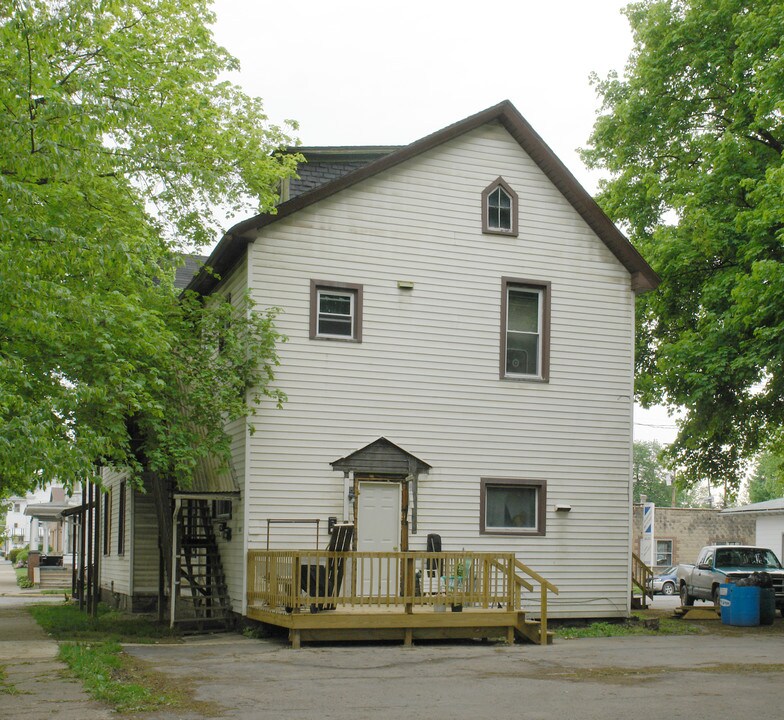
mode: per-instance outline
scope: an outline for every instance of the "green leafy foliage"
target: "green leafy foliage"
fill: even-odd
[[[638,305],[637,394],[643,404],[662,403],[684,411],[677,439],[668,451],[689,484],[708,479],[737,492],[747,460],[779,433],[784,417],[784,225],[784,4],[769,0],[643,0],[625,8],[636,42],[624,76],[594,79],[603,104],[584,157],[590,166],[609,170],[613,178],[604,183],[599,201],[611,217],[623,226],[663,280],[659,290],[641,297]]]
[[[279,180],[293,174],[296,157],[279,152],[292,138],[265,119],[261,103],[220,78],[237,62],[213,40],[209,27],[213,19],[207,0],[8,0],[0,12],[0,348],[0,495],[20,492],[56,478],[70,485],[92,474],[97,462],[130,468],[137,476],[143,463],[186,484],[199,453],[228,453],[223,423],[248,415],[248,405],[266,396],[282,400],[269,386],[276,361],[274,310],[258,312],[243,298],[230,309],[188,298],[180,302],[172,285],[178,250],[212,241],[217,223],[214,207],[236,212],[272,210]],[[218,353],[211,341],[220,325],[227,352]]]
[[[693,491],[682,486],[676,473],[669,469],[666,459],[666,448],[656,441],[635,441],[633,449],[633,501],[638,504],[641,500],[641,496],[645,495],[647,501],[661,507],[693,507],[698,504],[697,500]]]
[[[759,457],[755,471],[749,481],[748,493],[750,504],[784,497],[784,458],[779,454],[769,451]]]

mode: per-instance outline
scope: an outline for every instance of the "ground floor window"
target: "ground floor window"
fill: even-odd
[[[668,567],[673,565],[673,540],[656,540],[656,566],[666,566]]]
[[[480,492],[480,534],[544,535],[546,516],[546,481],[540,480],[499,478],[482,478]]]
[[[125,547],[126,510],[126,481],[122,480],[119,486],[118,501],[117,539],[117,551],[118,555],[123,555]]]

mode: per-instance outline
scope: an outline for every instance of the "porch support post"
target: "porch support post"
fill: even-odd
[[[177,599],[179,592],[179,574],[178,551],[178,530],[177,523],[180,512],[181,504],[181,500],[178,496],[175,500],[175,505],[172,518],[172,554],[170,600],[170,628],[174,627],[175,623]]]
[[[408,459],[409,474],[405,481],[410,482],[411,492],[412,497],[411,502],[412,507],[411,512],[411,534],[417,534],[418,491],[418,469],[417,464],[412,457]]]
[[[343,475],[343,521],[348,522],[350,509],[348,495],[350,487],[351,487],[349,479],[350,474],[348,470],[344,470]]]
[[[90,616],[97,617],[98,611],[98,605],[100,597],[100,573],[101,545],[100,541],[101,537],[101,503],[100,486],[93,482],[92,485],[94,520],[93,531],[94,535],[92,567],[93,565],[92,584],[88,591],[92,598],[90,608]]]
[[[37,552],[39,548],[39,518],[32,515],[30,523],[30,531],[29,552]]]

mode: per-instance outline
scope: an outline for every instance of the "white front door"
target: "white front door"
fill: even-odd
[[[397,552],[400,548],[401,522],[401,484],[397,482],[385,482],[359,481],[358,488],[357,551],[369,552]],[[398,581],[397,564],[380,559],[367,559],[359,564],[360,578],[363,595],[373,597],[386,597],[396,595]]]

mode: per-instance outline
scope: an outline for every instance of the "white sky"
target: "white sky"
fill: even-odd
[[[233,78],[248,93],[263,98],[269,119],[278,124],[291,117],[301,125],[298,135],[303,145],[404,145],[509,98],[590,193],[595,193],[598,176],[585,170],[575,149],[587,143],[599,102],[588,76],[593,70],[602,78],[613,69],[622,72],[632,47],[631,32],[621,10],[627,3],[620,0],[496,0],[487,4],[462,0],[298,0],[272,3],[255,0],[215,0],[216,40],[241,61],[242,71]],[[636,409],[635,439],[671,441],[674,437],[673,423],[661,409],[646,411]]]

